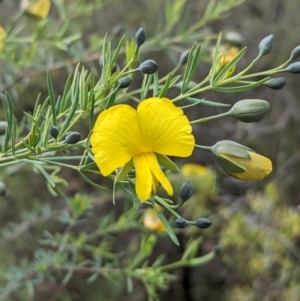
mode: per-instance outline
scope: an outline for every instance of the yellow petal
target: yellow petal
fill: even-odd
[[[45,18],[48,14],[50,10],[51,5],[51,1],[49,0],[22,0],[21,5],[21,9],[24,9],[28,14],[41,18]]]
[[[173,189],[171,184],[159,165],[156,157],[154,153],[146,153],[144,154],[152,172],[154,176],[166,191],[169,195],[173,195]],[[155,185],[155,180],[154,183]]]
[[[246,172],[236,173],[231,173],[229,172],[230,175],[241,180],[250,180],[255,181],[260,180],[264,178],[271,173],[272,169],[272,162],[267,158],[258,154],[253,152],[249,152],[251,159],[239,158],[231,155],[223,154],[221,155],[224,157],[229,159],[246,168]]]
[[[142,153],[141,148],[141,141],[139,128],[136,111],[131,107],[127,105],[116,105],[102,112],[99,116],[94,126],[90,141],[92,146],[92,151],[97,165],[104,176],[108,175],[116,169],[122,166],[137,154]]]
[[[225,58],[223,64],[223,66],[225,66],[235,58],[239,52],[239,48],[235,47],[231,47],[230,49],[225,52]]]
[[[191,134],[192,129],[187,118],[183,113],[182,109],[178,108],[168,99],[163,98],[149,98],[141,102],[137,108],[137,112],[143,145],[143,152],[153,152],[166,155],[185,157],[190,156],[194,148],[195,142],[193,135]]]
[[[133,163],[136,170],[136,193],[140,200],[143,201],[147,201],[150,197],[152,193],[154,183],[153,180],[153,176],[150,167],[146,158],[144,154],[140,154],[133,157]]]
[[[163,224],[158,217],[155,210],[151,208],[150,208],[146,210],[144,215],[143,222],[144,226],[149,229],[152,230],[160,232],[165,231],[165,228]]]
[[[211,171],[210,170],[209,168],[203,165],[192,163],[187,163],[182,166],[181,171],[184,176],[187,176],[195,174],[196,175],[204,175]]]

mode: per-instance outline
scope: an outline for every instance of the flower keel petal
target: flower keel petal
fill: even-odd
[[[141,154],[134,157],[133,158],[133,163],[136,170],[136,191],[137,195],[141,201],[147,201],[150,197],[152,193],[152,188],[154,184],[153,181],[153,176],[149,166],[146,158],[144,154]]]
[[[154,153],[145,153],[145,156],[151,170],[156,179],[160,182],[162,186],[166,191],[169,195],[173,195],[173,189],[171,184],[159,165],[156,157]]]

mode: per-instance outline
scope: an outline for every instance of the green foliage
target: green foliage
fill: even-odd
[[[224,227],[223,225],[221,244],[224,248],[229,250],[234,256],[224,253],[224,260],[230,266],[236,267],[238,277],[237,281],[241,283],[227,292],[228,299],[239,297],[240,300],[256,299],[265,300],[270,300],[271,295],[274,300],[288,300],[298,292],[299,288],[298,282],[300,274],[300,270],[297,268],[300,257],[299,250],[293,242],[299,238],[300,231],[299,224],[299,214],[296,208],[292,208],[286,205],[278,205],[279,188],[277,183],[271,181],[266,187],[264,193],[256,193],[250,190],[247,194],[247,210],[246,206],[239,212],[232,212],[229,207],[219,211],[228,224]],[[251,278],[266,284],[263,287],[254,285],[250,288],[248,283]],[[275,282],[279,289],[274,289]]]
[[[93,287],[93,295],[99,296],[103,288],[110,287],[109,300],[121,299],[125,292],[132,294],[145,290],[148,300],[159,300],[159,291],[167,289],[176,278],[172,271],[179,268],[202,266],[218,256],[218,249],[212,248],[205,256],[199,253],[203,239],[193,221],[203,214],[209,216],[208,202],[216,198],[215,173],[208,168],[203,176],[188,175],[173,176],[170,171],[179,171],[177,165],[164,155],[157,155],[159,163],[166,168],[164,172],[172,178],[175,185],[175,198],[161,197],[155,194],[142,205],[135,194],[135,172],[131,161],[107,177],[112,182],[107,182],[95,164],[92,150],[89,141],[96,115],[116,104],[130,101],[136,103],[150,96],[171,97],[173,102],[183,109],[199,105],[228,107],[227,104],[197,97],[207,91],[230,92],[247,91],[263,85],[275,74],[286,71],[293,57],[275,68],[258,72],[249,73],[261,56],[256,57],[249,65],[235,74],[231,73],[247,53],[244,47],[227,65],[223,65],[220,59],[222,36],[209,33],[204,27],[209,22],[220,19],[230,10],[244,1],[210,1],[202,17],[193,24],[188,23],[184,12],[185,0],[166,1],[161,14],[165,20],[152,34],[148,34],[144,44],[137,46],[132,33],[119,36],[116,29],[102,37],[91,33],[83,25],[93,13],[109,3],[102,0],[95,1],[79,0],[74,1],[53,0],[53,11],[46,19],[30,19],[21,8],[11,17],[5,26],[6,34],[4,47],[0,50],[1,75],[0,88],[3,111],[3,129],[0,133],[0,154],[1,180],[9,185],[13,174],[27,175],[35,172],[44,178],[46,185],[37,189],[48,190],[47,199],[43,200],[38,194],[34,200],[26,200],[25,210],[19,210],[11,223],[3,224],[0,239],[1,248],[0,281],[0,300],[35,300],[35,290],[43,283],[55,286],[60,285],[65,288],[84,281],[84,287]],[[251,215],[235,214],[222,233],[222,244],[226,247],[235,247],[252,254],[252,250],[275,250],[274,260],[277,264],[284,255],[286,248],[298,259],[298,254],[290,242],[299,235],[297,217],[294,211],[286,207],[274,209],[271,202],[262,201],[270,207],[262,209],[258,200],[266,196],[248,195],[252,199],[251,208],[259,218],[259,224]],[[178,59],[171,71],[158,68],[160,72],[141,72],[142,59],[154,52],[170,53],[177,59],[185,48],[189,48],[187,59],[183,62]],[[21,119],[16,96],[24,90],[23,83],[37,75],[44,83],[36,88],[42,92],[34,97],[32,110],[24,111]],[[183,245],[178,236],[182,233],[192,236],[177,260],[155,252],[157,245],[161,240],[170,238],[176,246]],[[153,208],[164,228],[164,232],[152,231],[142,224],[147,206]],[[197,78],[197,70],[208,56],[208,43],[216,43],[215,50],[207,76],[200,82]],[[195,188],[194,194],[188,202],[181,207],[178,190],[186,176]],[[248,276],[244,269],[242,276],[258,277],[263,272],[263,260],[256,254],[247,258],[252,270]],[[174,217],[180,218],[178,211],[189,216],[188,228],[181,232],[173,226]],[[273,225],[264,225],[263,231],[257,226],[262,224],[262,215],[268,215],[271,209],[280,222]],[[56,75],[65,68],[71,71],[61,85]],[[120,89],[120,80],[126,76],[132,79],[133,85]],[[280,264],[288,271],[293,264],[293,260],[288,255]],[[189,122],[200,123],[227,116],[220,114]],[[65,292],[56,292],[59,300],[71,300],[72,296]],[[277,186],[271,185],[266,188],[266,195],[277,195]],[[238,296],[248,294],[250,288],[236,289]],[[65,137],[75,131],[79,134],[71,141]],[[201,150],[212,151],[211,147],[197,145]],[[297,287],[296,276],[289,288]],[[58,130],[54,135],[50,133],[54,126]],[[78,176],[82,177],[74,183],[70,180]],[[232,259],[228,256],[224,258],[230,265]],[[20,197],[16,202],[21,202],[22,187],[19,191]],[[17,252],[23,252],[24,256],[20,259]],[[278,239],[284,242],[280,245],[276,244]],[[276,229],[276,233],[270,231],[270,227]],[[79,282],[77,275],[83,276]]]

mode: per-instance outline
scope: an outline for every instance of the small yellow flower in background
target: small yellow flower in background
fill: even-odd
[[[221,70],[222,69],[236,57],[240,50],[238,47],[232,46],[229,44],[223,44],[221,45],[220,45],[218,58],[217,69],[216,67],[217,72]],[[226,73],[225,78],[226,78],[230,77],[233,73],[235,69],[236,66],[235,65]],[[215,54],[215,49],[213,49],[211,53],[212,55],[213,58]]]
[[[194,194],[189,200],[185,202],[181,208],[182,216],[188,219],[194,220],[202,216],[206,209],[212,201],[216,198],[217,194],[217,188],[215,185],[215,180],[216,176],[214,170],[209,167],[200,164],[192,163],[186,163],[181,168],[181,182],[190,181],[194,189]],[[190,234],[195,230],[194,227],[188,227],[191,229],[186,229]]]
[[[235,58],[240,51],[240,49],[236,47],[223,47],[225,48],[221,48],[221,52],[224,54],[224,58],[222,66],[224,67]]]
[[[186,163],[188,164],[184,164],[181,169],[181,173],[185,176],[191,176],[195,175],[198,176],[202,176],[208,173],[210,169],[205,166],[199,164],[191,163]]]
[[[173,195],[173,189],[167,177],[161,169],[159,162],[159,155],[166,155],[182,157],[187,157],[191,155],[194,148],[195,142],[189,121],[181,109],[177,107],[168,98],[149,98],[141,102],[138,106],[136,110],[128,105],[116,105],[100,113],[93,129],[90,141],[95,162],[103,175],[107,176],[117,169],[126,165],[134,167],[136,172],[136,191],[137,195],[141,201],[147,201],[150,197],[152,193],[155,193],[159,182],[169,195]]]
[[[3,27],[0,26],[0,48],[1,50],[4,46],[4,41],[6,37],[6,33]]]
[[[20,6],[22,10],[31,15],[40,18],[45,18],[49,13],[51,6],[51,0],[22,0]]]
[[[149,208],[145,211],[143,218],[143,223],[145,227],[149,229],[154,231],[161,232],[165,231],[165,228],[163,224],[157,216],[155,209]]]

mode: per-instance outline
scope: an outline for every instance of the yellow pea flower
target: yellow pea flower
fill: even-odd
[[[154,231],[161,232],[165,231],[165,228],[163,224],[157,216],[156,212],[154,209],[150,208],[148,208],[145,212],[144,214],[143,221],[144,226],[149,229]]]
[[[4,46],[4,42],[6,35],[6,33],[3,27],[0,26],[0,48],[1,50]]]
[[[22,0],[21,5],[20,4],[21,9],[25,10],[25,12],[33,16],[40,18],[45,18],[49,13],[51,6],[51,0]]]
[[[173,189],[167,177],[161,169],[158,159],[159,155],[166,155],[182,157],[186,157],[190,156],[194,148],[195,144],[194,136],[191,134],[192,130],[188,119],[183,113],[182,109],[178,108],[168,98],[149,98],[141,102],[138,106],[136,110],[128,105],[116,105],[100,113],[95,124],[90,140],[95,161],[102,174],[107,176],[117,169],[127,164],[132,164],[136,172],[136,191],[137,195],[141,201],[146,201],[157,188],[159,182],[169,195],[173,195]]]

